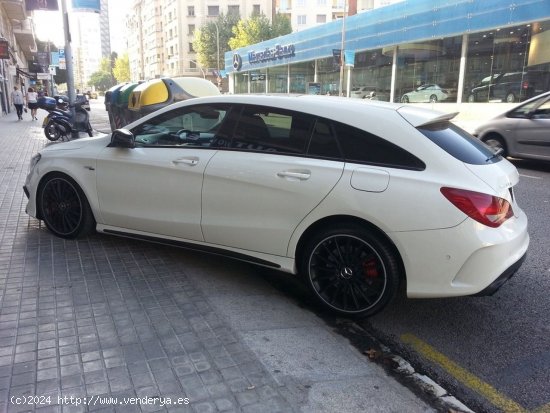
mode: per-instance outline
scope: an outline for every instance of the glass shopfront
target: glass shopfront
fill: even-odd
[[[528,24],[483,32],[469,35],[468,48],[467,69],[465,75],[465,81],[464,100],[471,102],[517,102],[531,97],[550,89],[550,49],[547,44],[550,40],[550,20],[540,23]]]
[[[352,71],[352,82],[351,97],[360,98],[370,98],[377,100],[389,101],[391,88],[391,76],[393,57],[393,52],[389,53],[389,56],[384,54],[382,48],[372,51],[357,53],[355,57],[355,65]]]
[[[307,93],[308,82],[316,82],[320,94],[338,95],[342,84],[343,93],[347,95],[348,79],[350,75],[350,97],[390,101],[393,69],[395,72],[393,98],[395,102],[414,103],[457,102],[461,71],[461,57],[464,57],[462,102],[517,102],[527,99],[550,89],[550,26],[550,20],[539,22],[432,40],[411,42],[367,51],[356,51],[354,67],[344,69],[344,79],[340,80],[340,68],[332,56],[288,65],[282,65],[235,74],[235,93]],[[468,44],[462,45],[464,38]],[[393,59],[396,54],[395,68]]]

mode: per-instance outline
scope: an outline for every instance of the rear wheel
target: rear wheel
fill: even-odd
[[[409,99],[408,96],[404,95],[401,100],[402,103],[409,103]]]
[[[88,202],[83,192],[76,182],[71,178],[63,174],[57,173],[47,176],[40,186],[37,194],[40,216],[44,221],[48,229],[56,235],[63,238],[72,239],[87,235],[92,232],[95,225],[94,217]]]
[[[506,144],[505,144],[504,140],[500,135],[492,133],[481,139],[483,142],[493,149],[494,152],[501,150],[501,156],[506,157],[508,153],[507,152]]]
[[[468,102],[472,103],[475,102],[476,102],[476,98],[474,94],[472,94],[468,96]]]
[[[505,100],[508,103],[514,103],[516,100],[515,94],[512,92],[510,92],[506,95]]]
[[[395,295],[399,284],[399,262],[388,242],[381,237],[367,230],[353,226],[341,226],[319,232],[310,239],[301,256],[300,268],[313,295],[321,304],[334,312],[348,316],[369,316],[381,311]]]
[[[431,104],[432,103],[436,103],[438,100],[437,96],[435,95],[431,95],[429,100]]]

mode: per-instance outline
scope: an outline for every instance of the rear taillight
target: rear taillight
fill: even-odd
[[[529,82],[527,81],[523,81],[522,84],[522,88],[524,89],[528,89],[529,87]]]
[[[511,205],[506,199],[482,193],[466,190],[446,187],[442,187],[441,192],[452,204],[471,218],[487,226],[495,228],[500,226],[505,221],[513,216],[513,211]]]

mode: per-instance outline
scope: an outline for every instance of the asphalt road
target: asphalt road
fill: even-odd
[[[419,370],[423,371],[469,406],[480,412],[550,412],[550,220],[550,164],[522,161],[513,161],[520,172],[521,180],[514,190],[518,201],[528,216],[531,242],[526,261],[515,276],[492,297],[471,297],[447,299],[415,300],[399,298],[388,310],[360,324],[406,358]]]
[[[417,371],[428,375],[476,412],[515,412],[550,413],[550,181],[550,163],[513,160],[522,177],[514,192],[518,201],[528,216],[531,240],[528,256],[518,273],[492,297],[468,297],[448,299],[413,300],[401,296],[387,309],[375,317],[357,322],[370,333],[413,364]],[[302,288],[292,280],[266,269],[266,274],[274,284],[302,304],[316,310]],[[101,96],[99,100],[92,100],[92,124],[96,129],[106,132],[107,113]],[[366,348],[371,345],[367,336],[364,344],[355,337],[356,345]],[[335,322],[331,315],[325,315],[326,321]]]

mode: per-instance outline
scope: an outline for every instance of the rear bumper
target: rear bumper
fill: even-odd
[[[496,279],[488,286],[484,289],[478,293],[472,296],[488,296],[492,295],[514,275],[521,266],[526,258],[527,254],[525,253],[520,259],[509,267]]]

